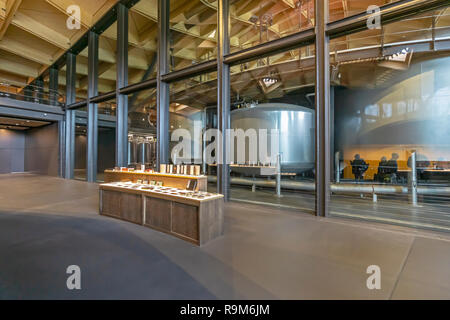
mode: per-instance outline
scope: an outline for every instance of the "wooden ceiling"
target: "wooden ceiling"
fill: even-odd
[[[69,0],[0,0],[0,81],[12,83],[22,87],[38,76],[61,56],[101,17],[112,7],[116,4],[117,0],[79,0],[75,1]],[[67,28],[66,21],[69,16],[65,10],[72,4],[80,5],[81,12],[81,30],[71,30]],[[60,84],[65,85],[64,70],[60,79]]]

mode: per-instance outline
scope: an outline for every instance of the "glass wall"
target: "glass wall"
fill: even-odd
[[[75,130],[75,155],[74,176],[75,180],[86,180],[86,156],[87,148],[87,128],[85,122],[85,118],[84,120],[77,117],[76,125]]]
[[[129,32],[128,36],[129,40],[128,60],[129,66],[128,76],[130,84],[141,82],[156,77],[157,67],[157,35],[158,31],[157,18],[157,0],[141,0],[129,10]]]
[[[382,6],[386,4],[393,3],[400,0],[323,0],[328,1],[329,11],[329,20],[330,22],[338,20],[357,14],[365,12],[370,8],[368,7],[375,8],[372,6]]]
[[[217,53],[217,10],[215,1],[211,0],[198,1],[170,0],[170,70],[178,70],[200,62],[216,59]]]
[[[240,0],[230,1],[230,15],[231,19],[230,32],[230,38],[231,52],[237,51],[286,36],[306,29],[314,27],[314,0],[300,1],[288,1],[266,0],[254,1]]]
[[[170,119],[169,132],[170,140],[169,152],[172,164],[179,164],[194,165],[198,166],[203,174],[208,174],[211,178],[208,187],[209,191],[216,191],[216,184],[214,179],[216,175],[217,166],[215,146],[216,136],[214,131],[207,129],[217,129],[217,72],[205,74],[170,84]]]
[[[150,89],[135,93],[128,96],[128,162],[131,167],[140,168],[140,165],[145,165],[147,169],[155,169],[156,163],[156,139],[157,121],[156,98],[156,88],[152,88]]]
[[[76,91],[76,102],[83,101],[87,99],[88,85],[88,49],[86,48],[76,56],[76,81],[75,85]]]
[[[235,138],[231,140],[234,145],[230,147],[231,159],[231,199],[289,207],[314,210],[315,129],[315,70],[314,47],[308,46],[231,67],[231,125]]]
[[[332,55],[331,88],[334,114],[333,127],[334,183],[331,210],[334,215],[364,218],[395,223],[450,230],[448,211],[450,196],[447,189],[450,185],[450,77],[450,47],[448,43],[450,27],[450,12],[448,8],[427,13],[383,26],[382,31],[365,31],[334,40],[331,45]]]
[[[99,95],[110,92],[116,90],[117,66],[116,58],[117,46],[117,22],[115,22],[104,31],[99,37],[99,50],[98,55],[99,59],[98,66],[98,91]]]

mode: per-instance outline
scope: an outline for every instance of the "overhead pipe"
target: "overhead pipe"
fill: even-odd
[[[377,194],[409,194],[409,190],[408,186],[394,185],[362,184],[338,183],[331,183],[331,191],[337,193]],[[254,179],[235,177],[230,177],[231,184],[245,186],[254,186],[268,188],[276,188],[276,180]],[[281,189],[286,189],[293,190],[315,192],[315,182],[281,180]],[[417,194],[424,195],[439,195],[446,196],[450,195],[450,187],[418,186],[417,189]],[[213,183],[217,181],[216,176],[208,176],[208,181]]]

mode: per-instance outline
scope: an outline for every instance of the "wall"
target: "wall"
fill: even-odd
[[[114,168],[115,164],[115,128],[107,128],[99,127],[98,136],[98,173],[104,172],[104,170]],[[75,138],[75,169],[86,169],[86,157],[87,139],[86,135],[82,134],[77,134]]]
[[[107,128],[99,127],[98,136],[98,165],[97,169],[98,173],[101,173],[108,169],[114,168],[115,164],[115,128]]]
[[[25,139],[25,133],[21,131],[9,130],[4,129],[0,129],[0,174],[4,173],[19,172],[23,172],[24,170]]]
[[[75,139],[75,169],[86,169],[86,153],[87,139],[86,135],[78,134],[76,134]]]
[[[29,129],[26,134],[25,145],[25,171],[46,175],[54,176],[58,176],[59,158],[59,148],[58,127],[58,123],[54,123],[44,127]]]

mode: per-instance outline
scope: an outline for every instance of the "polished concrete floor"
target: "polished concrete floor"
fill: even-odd
[[[234,202],[226,205],[226,235],[201,248],[144,227],[98,215],[98,185],[84,182],[32,175],[0,175],[0,299],[104,299],[108,298],[177,299],[450,299],[450,234],[336,218],[319,218],[297,211]],[[81,291],[71,291],[66,288],[66,267],[77,264],[81,269]],[[368,265],[378,265],[381,270],[381,290],[369,290],[366,285]]]

